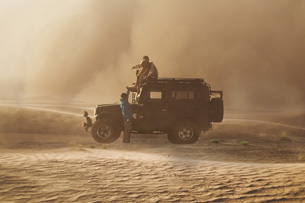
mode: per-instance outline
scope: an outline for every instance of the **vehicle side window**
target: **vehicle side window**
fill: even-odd
[[[172,98],[176,100],[193,100],[194,98],[194,91],[172,91]]]
[[[151,91],[150,94],[150,99],[154,99],[159,100],[157,99],[162,99],[162,92],[160,91]]]

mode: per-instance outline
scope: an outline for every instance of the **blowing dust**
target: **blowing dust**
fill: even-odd
[[[143,55],[148,55],[158,68],[160,77],[202,77],[217,90],[223,90],[226,109],[269,110],[296,110],[304,107],[305,95],[304,71],[305,29],[305,2],[300,0],[290,1],[283,0],[271,1],[244,1],[240,0],[220,1],[175,0],[121,1],[113,1],[109,0],[97,1],[68,0],[63,2],[58,0],[46,1],[31,0],[27,1],[0,1],[0,70],[0,96],[5,97],[12,96],[20,98],[31,96],[50,96],[67,100],[81,100],[96,103],[117,102],[122,91],[135,80],[134,72],[129,69],[140,61]]]

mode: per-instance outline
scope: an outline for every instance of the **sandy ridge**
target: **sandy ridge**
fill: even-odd
[[[152,155],[134,152],[125,152],[114,150],[90,149],[86,150],[62,150],[42,153],[38,151],[0,153],[0,202],[14,201],[35,202],[47,201],[54,202],[68,202],[72,201],[81,202],[163,202],[171,201],[192,202],[207,202],[211,201],[230,202],[253,202],[280,201],[299,202],[304,201],[305,195],[304,187],[305,183],[305,164],[253,164],[218,162],[192,160],[187,161],[178,158],[174,159],[164,156]]]

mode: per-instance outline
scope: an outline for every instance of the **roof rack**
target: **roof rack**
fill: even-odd
[[[157,82],[160,83],[192,83],[190,84],[197,83],[202,83],[204,81],[203,78],[158,78]]]
[[[165,84],[181,84],[188,85],[197,84],[201,84],[207,86],[211,92],[211,86],[206,82],[205,82],[203,78],[171,78],[159,77],[157,80],[149,82],[146,82],[142,85],[144,86],[150,83]]]
[[[204,80],[203,78],[158,78],[158,80],[156,82],[160,84],[207,84]]]
[[[159,76],[158,81],[204,81],[204,79],[202,78],[172,78],[160,77]]]

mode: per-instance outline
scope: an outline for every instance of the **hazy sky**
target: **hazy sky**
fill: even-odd
[[[26,0],[0,0],[0,96],[28,96],[43,95],[66,99],[77,99],[101,103],[117,101],[121,92],[125,90],[125,86],[135,80],[134,72],[129,69],[140,61],[143,55],[148,55],[158,68],[160,77],[202,77],[215,89],[224,91],[226,107],[237,109],[257,109],[268,110],[281,109],[286,110],[304,107],[305,99],[305,0],[299,0],[169,0],[64,0]]]

